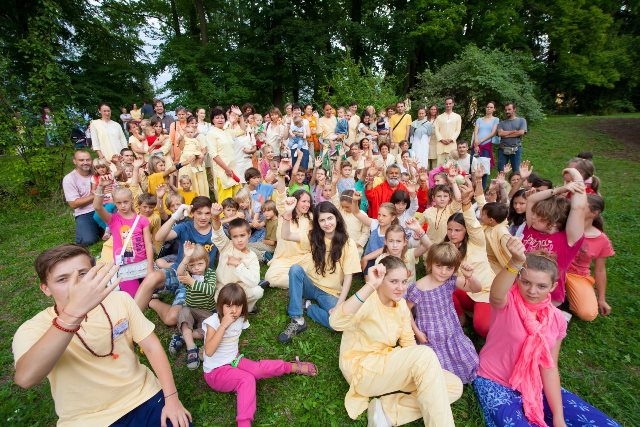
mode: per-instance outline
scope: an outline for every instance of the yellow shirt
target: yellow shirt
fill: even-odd
[[[361,221],[357,219],[353,213],[347,212],[340,207],[338,201],[337,206],[345,222],[345,224],[349,237],[354,240],[358,249],[363,250],[367,243],[369,239],[370,233],[370,227],[364,225]]]
[[[508,223],[506,219],[502,223],[495,226],[490,226],[482,225],[485,234],[487,258],[494,273],[497,274],[507,264],[511,257],[511,255],[507,248],[507,243],[511,235],[508,229]],[[485,195],[480,195],[475,197],[479,209],[481,210],[486,203]]]
[[[218,264],[216,271],[217,282],[221,285],[217,287],[215,299],[224,285],[234,282],[241,283],[247,288],[256,287],[260,280],[260,268],[257,256],[253,251],[242,252],[234,247],[231,241],[226,235],[222,227],[217,230],[212,229],[212,241],[220,252]],[[240,264],[236,267],[226,265],[230,255],[240,259]]]
[[[407,113],[406,115],[396,113],[390,117],[389,124],[391,132],[391,140],[397,143],[402,140],[408,140],[407,128],[412,122],[411,115]]]
[[[330,316],[329,321],[331,327],[337,331],[343,331],[340,348],[339,366],[350,387],[345,399],[345,406],[350,417],[354,419],[367,408],[369,398],[358,394],[355,390],[354,383],[363,371],[376,374],[382,374],[386,366],[386,355],[392,352],[397,346],[406,347],[416,345],[414,334],[410,322],[410,312],[405,300],[401,300],[393,307],[384,306],[374,291],[355,314],[348,314],[343,312],[342,304],[336,306]]]
[[[310,241],[309,241],[308,232],[300,235],[300,247],[307,253],[299,263],[304,269],[307,275],[313,284],[325,292],[335,296],[339,296],[342,290],[344,277],[349,274],[353,274],[361,272],[360,259],[356,244],[353,239],[349,238],[343,248],[341,257],[337,264],[334,273],[329,272],[331,239],[325,239],[326,254],[325,263],[325,272],[323,276],[317,272],[312,258]]]
[[[223,189],[231,188],[237,184],[233,178],[226,175],[225,170],[216,163],[213,159],[217,156],[231,169],[233,170],[235,163],[235,157],[234,142],[231,134],[216,127],[212,127],[206,137],[208,152],[211,155],[215,178],[219,178]]]
[[[156,195],[156,191],[158,186],[165,184],[165,178],[163,174],[163,172],[156,172],[158,173],[153,173],[148,176],[148,192],[151,194]]]
[[[331,134],[335,133],[335,129],[337,124],[336,118],[332,116],[328,118],[323,116],[318,119],[318,123],[317,128],[320,134],[320,135],[326,145],[328,143],[328,139]]]
[[[151,234],[151,238],[155,253],[158,254],[162,246],[163,242],[159,241],[155,239],[156,232],[160,229],[161,225],[161,218],[159,212],[156,209],[149,218],[148,216],[149,224],[150,222],[149,229]]]
[[[487,256],[485,236],[484,232],[477,218],[473,209],[462,210],[468,236],[467,248],[466,255],[463,261],[469,264],[474,268],[473,277],[479,281],[482,286],[482,291],[475,293],[467,293],[475,302],[489,302],[489,293],[495,274],[491,268]],[[462,277],[462,272],[460,269],[457,274]]]
[[[197,195],[195,191],[191,191],[187,192],[185,191],[181,188],[179,188],[178,191],[179,194],[182,195],[185,201],[185,204],[190,205],[191,205],[193,200]]]
[[[460,210],[461,204],[454,200],[442,210],[434,206],[427,208],[419,219],[420,224],[427,222],[428,226],[427,230],[427,234],[432,243],[439,243],[443,241],[446,236],[448,219],[451,215]]]
[[[405,253],[403,260],[406,266],[410,273],[407,283],[416,282],[416,267],[417,259],[414,254],[415,252],[415,248],[409,248]],[[378,264],[382,259],[389,255],[388,253],[383,253],[377,257],[374,264]]]
[[[434,123],[436,139],[438,141],[437,146],[437,154],[449,153],[457,149],[456,142],[459,135],[460,136],[462,120],[460,115],[454,112],[450,113],[452,114],[442,113],[437,117]],[[453,143],[445,145],[439,141],[445,139],[452,139]]]
[[[59,426],[66,427],[105,426],[111,424],[149,399],[161,389],[159,382],[153,373],[138,361],[138,356],[133,350],[133,342],[139,343],[153,333],[154,324],[145,317],[128,294],[116,291],[108,295],[103,302],[114,326],[114,333],[121,332],[114,340],[114,353],[120,357],[95,357],[83,346],[78,338],[74,337],[47,377],[50,384]],[[14,336],[12,348],[16,363],[51,327],[52,318],[56,317],[53,307],[49,307],[21,325]],[[79,332],[89,347],[99,354],[109,353],[111,343],[109,323],[102,309],[99,305],[88,313],[88,317]]]

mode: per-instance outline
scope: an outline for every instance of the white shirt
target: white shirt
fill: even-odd
[[[238,355],[239,348],[238,343],[242,330],[246,329],[251,325],[241,316],[226,329],[222,340],[213,355],[209,356],[204,351],[203,369],[205,373],[209,373],[216,368],[231,363]],[[203,321],[204,337],[206,343],[208,329],[204,325],[210,326],[216,330],[220,327],[220,320],[217,313],[215,313]]]

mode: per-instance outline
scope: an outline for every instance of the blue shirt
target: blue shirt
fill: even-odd
[[[274,186],[270,184],[260,183],[256,188],[256,190],[250,191],[251,197],[254,202],[260,206],[262,206],[265,202],[271,198],[274,190]]]
[[[201,234],[196,230],[192,220],[188,219],[181,223],[174,226],[173,229],[177,235],[177,239],[179,243],[178,248],[178,252],[176,261],[172,266],[172,268],[176,269],[182,260],[183,256],[183,246],[186,241],[189,241],[198,244],[203,245],[205,249],[210,255],[210,260],[209,267],[215,269],[215,262],[216,248],[212,239],[212,229],[206,234]]]

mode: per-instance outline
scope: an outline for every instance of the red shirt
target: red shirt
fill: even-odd
[[[401,190],[408,192],[407,188],[400,182],[396,188],[391,188],[387,181],[384,182],[369,190],[365,190],[365,195],[369,203],[368,215],[370,218],[377,219],[379,207],[382,203],[389,202],[394,191]]]
[[[425,211],[429,204],[428,193],[430,188],[426,187],[424,189],[422,188],[418,188],[416,192],[417,197],[418,201],[418,207],[417,212],[421,213]]]

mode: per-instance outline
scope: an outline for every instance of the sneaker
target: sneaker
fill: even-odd
[[[291,342],[293,337],[298,335],[306,330],[307,326],[306,321],[301,324],[297,323],[295,320],[291,319],[291,321],[287,327],[278,337],[278,341],[284,344],[287,344]]]
[[[305,299],[303,302],[303,307],[305,311],[308,310],[308,309],[312,303],[312,301],[308,299]]]
[[[173,356],[175,356],[184,345],[185,344],[183,339],[181,335],[179,334],[173,334],[170,342],[168,348],[169,353]]]
[[[384,412],[380,399],[374,398],[369,402],[368,411],[368,420],[367,427],[391,427],[392,425]]]
[[[187,366],[190,370],[194,370],[198,368],[200,366],[199,351],[198,347],[195,347],[195,348],[187,350]]]
[[[263,256],[263,260],[266,264],[267,263],[273,258],[273,252],[265,252]]]
[[[264,289],[268,288],[270,286],[270,282],[266,280],[261,280],[258,284],[258,286]]]

